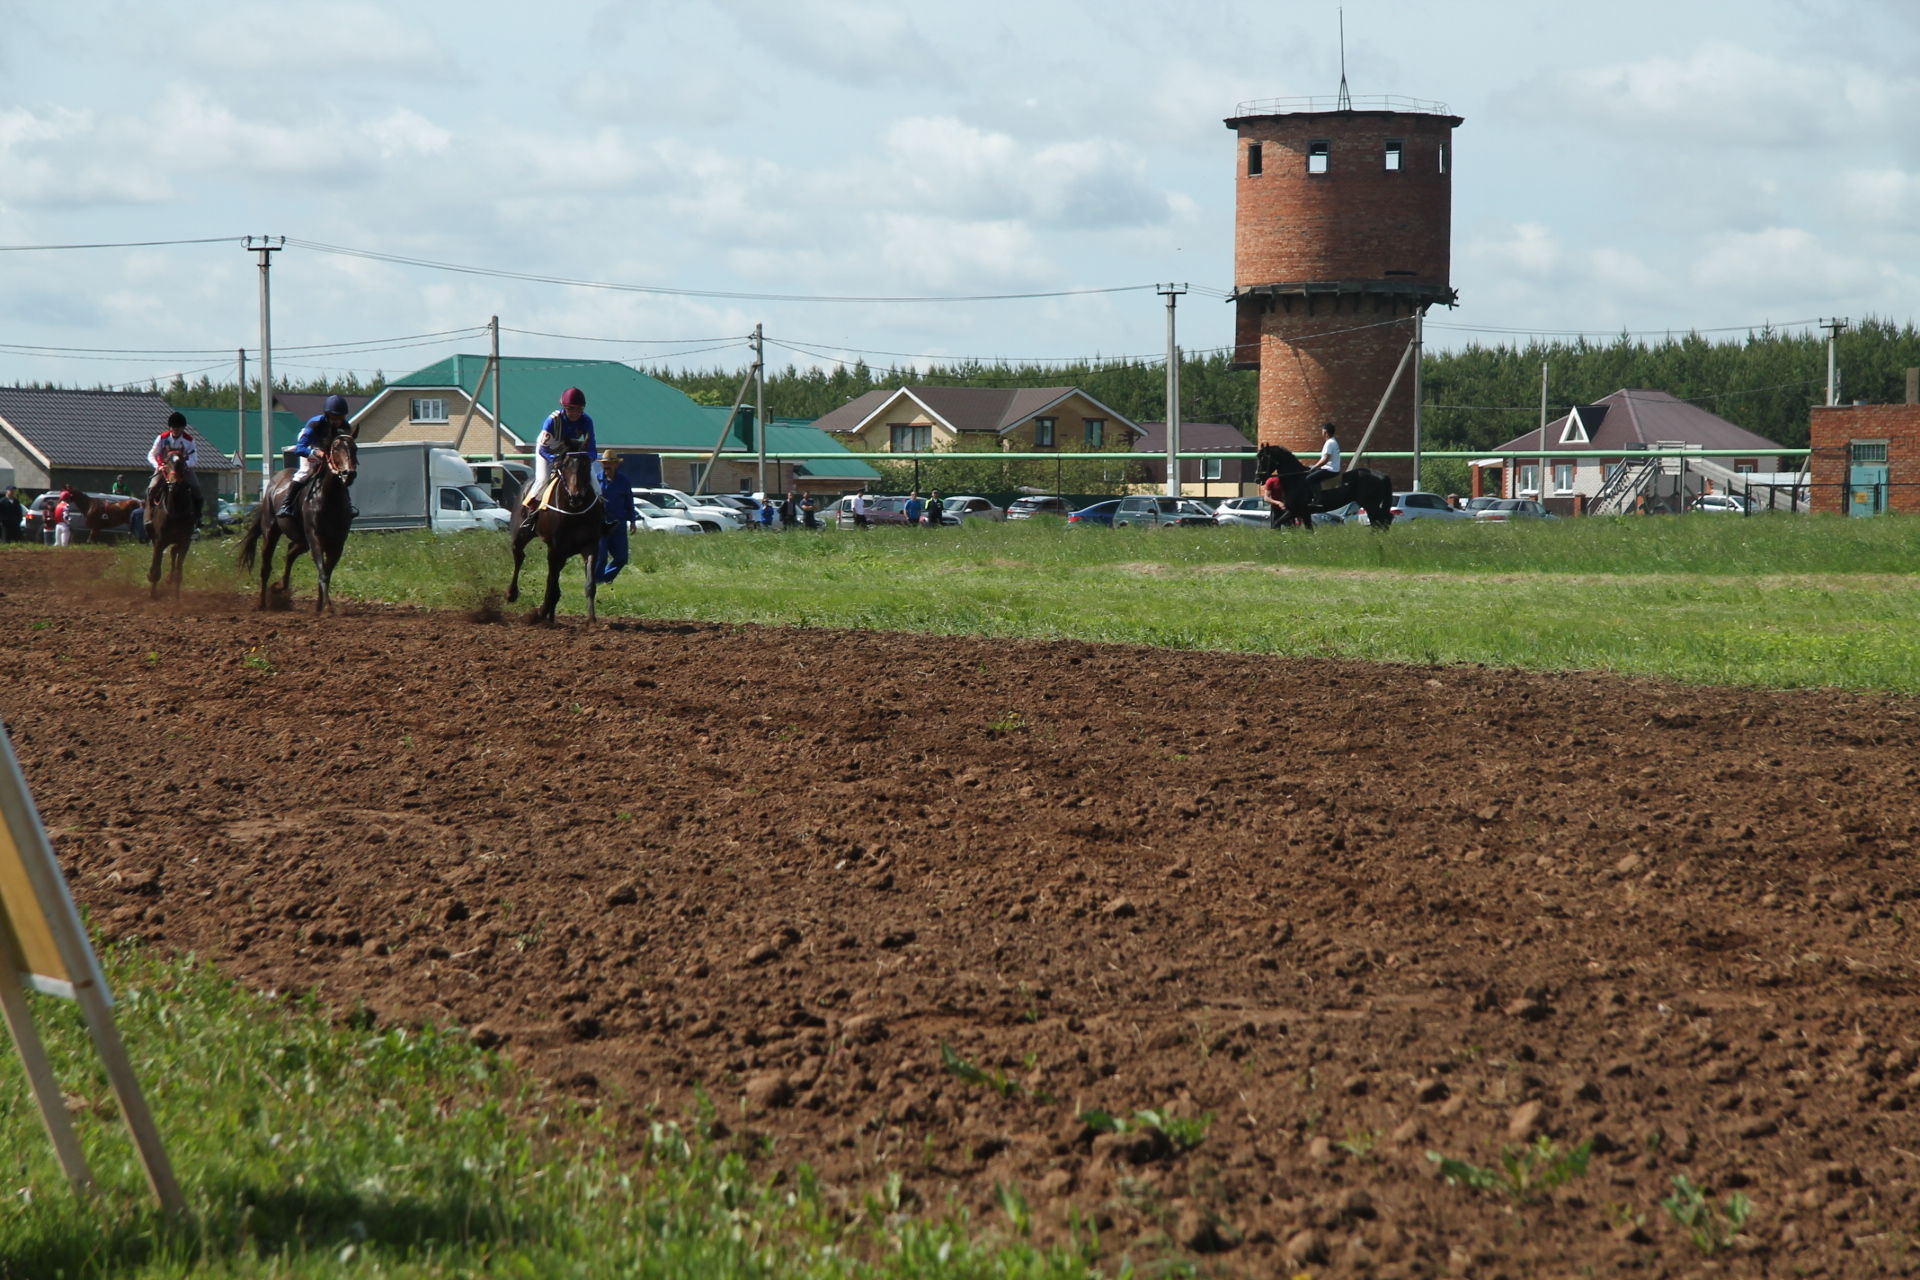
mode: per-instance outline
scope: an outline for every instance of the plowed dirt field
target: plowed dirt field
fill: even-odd
[[[855,1200],[897,1171],[908,1202],[1006,1223],[996,1186],[1021,1187],[1041,1238],[1062,1239],[1072,1210],[1099,1224],[1104,1259],[1190,1257],[1203,1268],[1255,1275],[1859,1275],[1920,1272],[1919,705],[1908,699],[1684,687],[1603,676],[1375,666],[1088,645],[566,617],[556,629],[353,603],[322,619],[221,595],[159,606],[100,582],[85,551],[0,554],[0,708],[79,898],[104,933],[197,952],[254,987],[306,991],[391,1022],[453,1024],[615,1115],[684,1114],[699,1087],[714,1099],[729,1143],[811,1165]],[[1544,1135],[1560,1154],[1591,1142],[1591,1164],[1554,1190],[1448,1185],[1429,1151],[1484,1167]],[[1736,1192],[1753,1206],[1739,1232],[1721,1216],[1697,1239],[1660,1205],[1679,1175],[1723,1210]],[[1080,1117],[1098,1109],[1133,1125],[1103,1134]]]

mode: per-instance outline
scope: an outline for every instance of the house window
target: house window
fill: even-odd
[[[1307,162],[1307,173],[1312,174],[1324,174],[1328,172],[1330,153],[1330,143],[1325,140],[1316,140],[1309,143]]]
[[[445,398],[411,398],[410,421],[419,422],[444,422],[449,421]]]
[[[1091,418],[1084,421],[1085,436],[1085,446],[1090,449],[1099,449],[1104,447],[1105,433],[1105,419]]]
[[[1756,463],[1749,461],[1736,461],[1734,468],[1736,474],[1755,474],[1758,469]]]
[[[1247,152],[1247,176],[1260,176],[1263,171],[1263,160],[1262,143],[1250,143]]]
[[[1573,486],[1576,464],[1572,463],[1555,463],[1553,467],[1554,483],[1557,492],[1570,492]]]
[[[1400,172],[1403,167],[1403,139],[1390,138],[1385,141],[1384,160],[1384,169],[1389,172]]]
[[[1519,494],[1533,493],[1537,494],[1539,490],[1540,478],[1540,468],[1536,463],[1519,467]]]
[[[1035,417],[1034,421],[1033,442],[1035,449],[1055,447],[1055,434],[1057,419],[1052,417]]]
[[[915,452],[931,450],[931,424],[890,424],[890,450],[894,452]]]
[[[1212,458],[1201,460],[1201,477],[1203,481],[1217,481],[1223,479],[1223,459]]]
[[[1879,464],[1888,462],[1888,441],[1871,442],[1863,441],[1850,442],[1850,461],[1854,464]]]
[[[697,462],[689,464],[689,471],[688,492],[698,494],[704,487],[707,476],[709,464],[702,462]]]

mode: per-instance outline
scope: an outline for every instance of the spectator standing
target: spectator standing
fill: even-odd
[[[53,546],[70,546],[71,530],[67,520],[73,504],[71,491],[63,491],[60,498],[51,508],[53,539]]]
[[[770,496],[763,495],[756,513],[756,520],[758,528],[763,531],[772,531],[776,526],[778,515],[777,510]]]
[[[22,529],[25,513],[14,486],[7,486],[0,498],[0,541],[11,543],[21,541],[23,536]]]
[[[904,512],[908,526],[917,527],[921,522],[921,518],[927,507],[916,490],[910,492],[905,505]]]
[[[944,523],[944,505],[939,491],[935,490],[930,492],[925,511],[925,523],[930,528],[936,528]]]
[[[793,528],[797,524],[798,510],[795,494],[791,491],[787,491],[779,510],[781,530],[787,530]]]
[[[810,492],[801,496],[799,509],[803,525],[807,530],[818,530],[817,507],[814,497]]]
[[[602,495],[605,506],[602,537],[594,563],[594,577],[597,585],[604,586],[612,583],[629,560],[629,532],[639,518],[631,488],[622,483],[608,483]],[[615,477],[620,461],[610,449],[600,455],[599,461],[605,476]]]
[[[852,494],[848,501],[848,508],[851,514],[854,528],[864,530],[869,528],[867,493],[864,486]]]

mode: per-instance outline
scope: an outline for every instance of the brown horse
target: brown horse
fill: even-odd
[[[289,591],[293,562],[300,554],[311,551],[317,574],[316,613],[331,609],[330,579],[349,534],[354,513],[348,491],[357,475],[357,443],[354,434],[343,431],[334,437],[318,469],[306,483],[296,508],[284,519],[276,514],[294,477],[292,470],[277,471],[265,488],[239,552],[239,564],[244,570],[252,567],[258,542],[266,538],[260,566],[259,608],[266,609],[275,546],[283,536],[288,542],[279,589],[284,597]]]
[[[183,451],[173,450],[165,454],[159,478],[146,503],[145,520],[152,547],[152,554],[149,572],[150,598],[157,600],[163,555],[171,551],[168,579],[175,599],[180,595],[184,560],[191,545],[196,523],[197,497],[194,484],[188,479]],[[90,533],[94,529],[93,512],[101,503],[96,499],[87,512]]]
[[[592,474],[593,454],[584,452],[564,454],[559,463],[552,504],[528,511],[541,495],[526,495],[511,535],[514,570],[506,598],[510,603],[518,600],[519,580],[526,546],[537,535],[547,543],[548,557],[547,585],[544,600],[534,617],[553,622],[560,593],[559,578],[567,559],[580,557],[585,571],[587,616],[590,623],[596,620],[594,560],[601,543],[605,508]]]
[[[132,517],[143,505],[140,499],[128,497],[107,497],[81,494],[80,498],[83,508],[89,543],[96,541],[101,533],[123,528],[132,534]]]

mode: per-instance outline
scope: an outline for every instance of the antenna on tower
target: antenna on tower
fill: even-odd
[[[1338,9],[1339,21],[1339,37],[1341,74],[1337,100],[1337,110],[1350,111],[1352,107],[1346,75],[1344,45],[1344,6]]]

